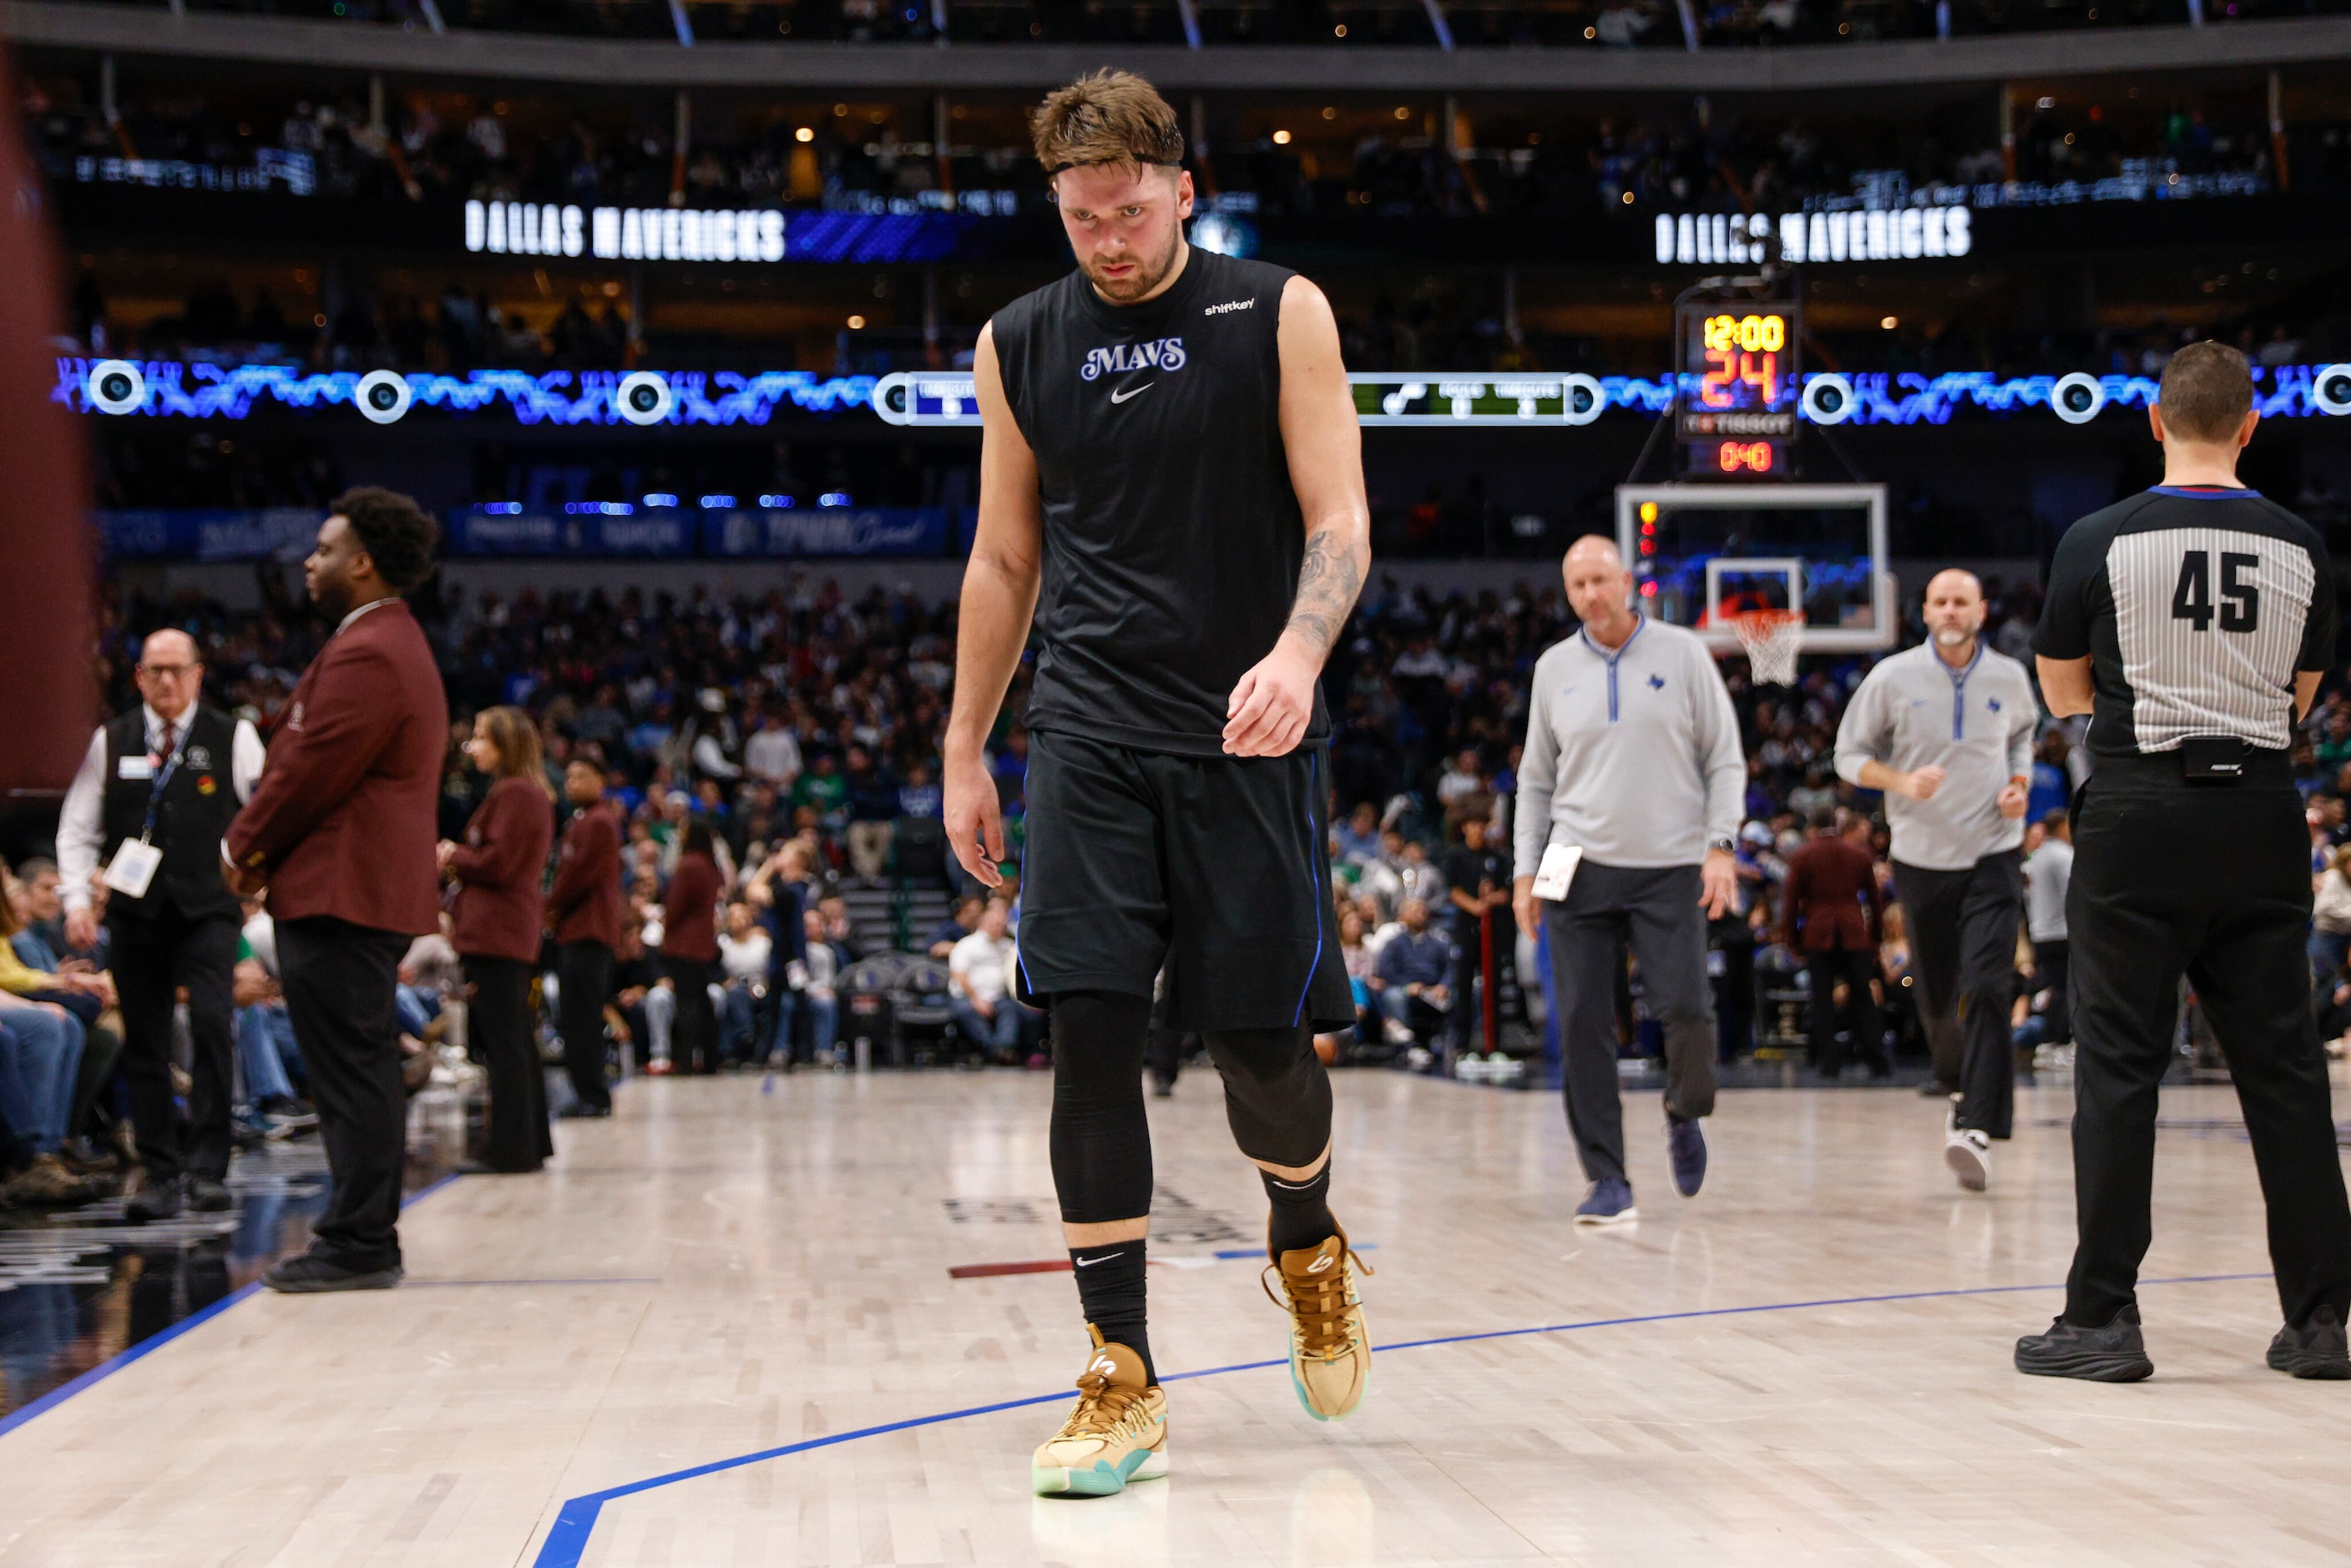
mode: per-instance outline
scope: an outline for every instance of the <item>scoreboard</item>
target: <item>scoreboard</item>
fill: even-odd
[[[1783,476],[1795,435],[1802,392],[1799,308],[1794,303],[1719,302],[1685,304],[1677,310],[1676,335],[1679,392],[1676,404],[1676,435],[1687,451],[1691,477],[1748,478]]]

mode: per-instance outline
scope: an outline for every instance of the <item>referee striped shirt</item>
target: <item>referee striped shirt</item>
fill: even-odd
[[[2035,653],[2059,661],[2092,657],[2095,703],[2087,741],[2094,755],[2122,757],[2175,751],[2190,737],[2234,737],[2263,749],[2283,751],[2292,742],[2296,674],[2325,669],[2332,663],[2336,622],[2333,571],[2322,535],[2291,512],[2245,487],[2158,486],[2081,519],[2063,538],[2053,559],[2045,608],[2032,643]]]

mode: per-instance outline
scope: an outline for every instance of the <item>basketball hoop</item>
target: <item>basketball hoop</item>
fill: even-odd
[[[1806,622],[1802,613],[1787,610],[1758,610],[1740,612],[1732,618],[1734,628],[1749,659],[1754,682],[1759,685],[1793,685]]]

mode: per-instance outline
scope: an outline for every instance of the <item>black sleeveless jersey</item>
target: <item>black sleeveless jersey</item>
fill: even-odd
[[[1243,674],[1270,653],[1288,622],[1302,563],[1304,527],[1279,427],[1280,362],[1276,331],[1288,270],[1194,248],[1174,287],[1139,306],[1104,303],[1080,271],[1015,301],[992,319],[993,338],[1009,408],[1038,461],[1044,519],[1037,671],[1026,716],[1029,727],[1147,750],[1220,757],[1229,695]],[[1330,727],[1318,690],[1306,743],[1325,739]]]

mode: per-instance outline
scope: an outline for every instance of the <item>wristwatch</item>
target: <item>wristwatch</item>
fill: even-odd
[[[1711,851],[1718,851],[1728,853],[1735,852],[1735,844],[1733,840],[1728,837],[1719,836],[1708,840],[1708,848]]]

